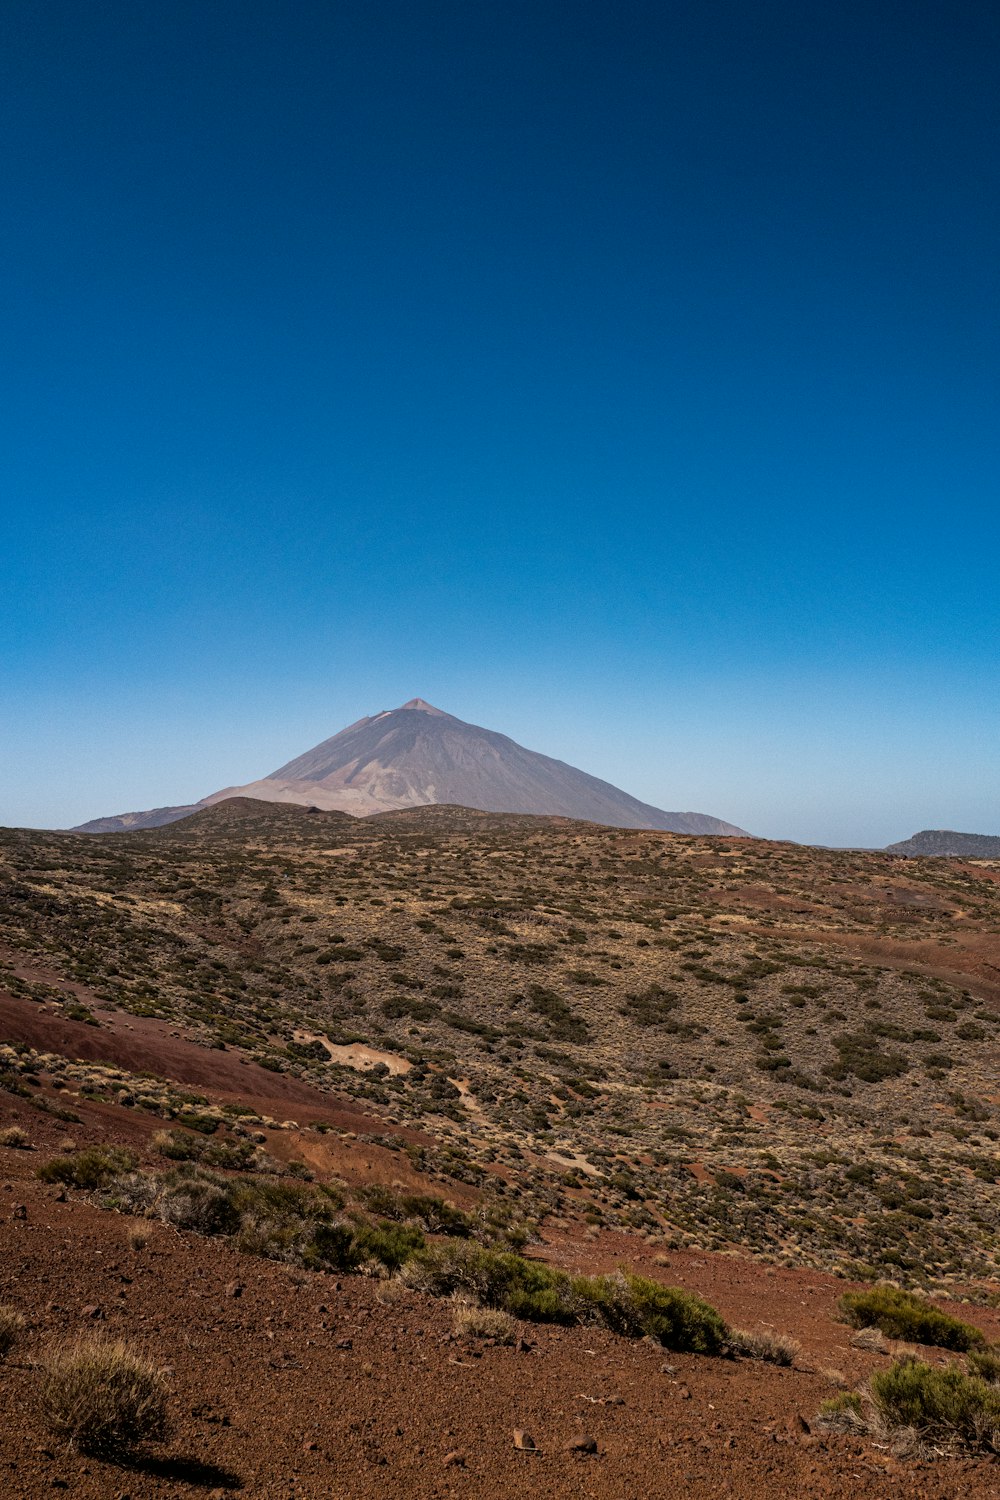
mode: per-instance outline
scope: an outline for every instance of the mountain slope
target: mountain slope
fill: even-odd
[[[454,804],[484,811],[555,815],[619,827],[646,828],[693,834],[743,835],[743,829],[701,813],[667,812],[639,801],[611,784],[560,761],[522,747],[506,736],[460,720],[416,698],[399,708],[362,719],[259,780],[212,793],[188,812],[237,796],[344,811],[359,816],[430,804]],[[84,825],[81,831],[124,831],[170,821],[186,814],[180,809],[163,809],[165,814],[132,814]]]
[[[954,832],[949,830],[923,830],[910,838],[887,846],[887,852],[910,857],[935,857],[1000,858],[1000,836]]]

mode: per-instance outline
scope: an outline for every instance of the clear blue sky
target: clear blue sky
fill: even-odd
[[[1000,94],[1000,13],[992,3],[574,0],[269,0],[6,0],[0,11],[0,318],[0,822],[49,825],[192,798],[263,773],[354,719],[417,695],[605,777],[659,806],[713,812],[762,834],[831,843],[881,843],[929,825],[1000,833]]]

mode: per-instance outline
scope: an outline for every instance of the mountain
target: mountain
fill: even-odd
[[[215,792],[192,805],[97,819],[74,830],[81,832],[127,831],[164,825],[228,798],[243,797],[347,812],[359,817],[396,809],[435,804],[453,804],[485,811],[555,815],[613,826],[655,829],[682,833],[747,836],[742,829],[703,813],[667,812],[641,802],[614,786],[565,763],[526,749],[502,734],[466,723],[416,698],[394,710],[364,718],[259,780]]]
[[[945,830],[922,830],[907,840],[888,845],[885,852],[910,857],[927,857],[1000,858],[1000,836],[964,833]]]

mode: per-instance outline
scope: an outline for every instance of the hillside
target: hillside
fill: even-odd
[[[394,809],[433,804],[459,805],[485,811],[563,816],[612,826],[653,828],[679,832],[737,836],[744,832],[731,824],[701,813],[667,812],[641,802],[616,787],[564,763],[526,749],[504,735],[462,721],[416,698],[397,709],[364,718],[259,780],[213,793],[191,807],[173,807],[92,820],[73,831],[95,833],[157,826],[189,815],[195,808],[239,796],[347,812],[359,817]]]
[[[1000,859],[1000,836],[962,833],[945,830],[923,830],[906,840],[886,846],[888,853],[910,857],[953,857],[971,859]]]
[[[1000,1243],[1000,1200],[979,1174],[992,1149],[960,1145],[994,1126],[995,1006],[1000,997],[1000,884],[943,866],[905,873],[886,855],[682,836],[434,806],[363,819],[236,798],[153,832],[102,837],[5,833],[1,939],[9,951],[85,987],[91,1006],[167,1021],[210,1047],[223,1045],[278,1071],[363,1099],[458,1143],[474,1176],[490,1162],[534,1161],[521,1192],[533,1213],[583,1212],[609,1223],[661,1229],[679,1241],[773,1252],[819,1267],[852,1258],[879,1267],[984,1276]],[[913,1143],[905,1176],[929,1217],[906,1214],[897,1148],[877,1144],[894,1131]],[[358,1047],[387,1064],[379,1079],[350,1066]],[[859,1154],[871,1163],[871,1181],[845,1175]],[[966,1233],[974,1202],[984,1229]],[[821,1143],[830,1157],[820,1168],[812,1158]]]

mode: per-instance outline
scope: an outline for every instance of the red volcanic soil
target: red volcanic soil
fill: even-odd
[[[0,1039],[87,1062],[106,1062],[134,1073],[149,1072],[211,1095],[218,1102],[249,1102],[262,1114],[281,1119],[291,1116],[303,1123],[321,1120],[347,1130],[390,1133],[407,1140],[426,1141],[430,1138],[405,1126],[387,1125],[383,1119],[365,1113],[357,1104],[313,1088],[297,1079],[271,1072],[241,1058],[237,1053],[207,1048],[181,1036],[166,1023],[104,1009],[89,1001],[101,1023],[96,1028],[0,992]]]

